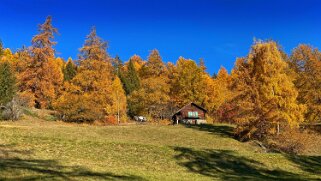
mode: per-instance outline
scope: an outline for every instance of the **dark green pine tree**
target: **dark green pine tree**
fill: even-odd
[[[216,79],[217,78],[217,74],[214,72],[212,76],[213,79]]]
[[[129,61],[128,70],[126,76],[125,76],[123,81],[126,93],[128,95],[134,91],[139,89],[140,87],[140,80],[137,72],[132,61],[132,60]]]
[[[0,39],[0,58],[3,54],[4,50],[2,41]]]
[[[118,55],[115,55],[117,56],[113,59],[112,63],[115,76],[116,75],[118,75],[119,78],[121,73],[122,73],[121,70],[123,66],[123,65],[122,61]]]
[[[73,62],[71,58],[69,58],[63,72],[64,74],[64,79],[65,81],[69,81],[73,79],[77,73],[77,68],[75,64]]]
[[[116,56],[112,61],[113,70],[114,74],[118,76],[121,81],[122,84],[125,91],[126,92],[127,92],[126,89],[127,80],[126,82],[126,76],[123,70],[123,66],[124,66],[122,61],[118,55],[116,55]]]
[[[0,63],[0,105],[4,105],[11,101],[15,95],[16,89],[15,83],[16,83],[15,77],[12,69],[10,63],[6,61],[7,62]]]

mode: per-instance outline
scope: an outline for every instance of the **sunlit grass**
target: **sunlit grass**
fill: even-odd
[[[213,125],[201,127],[148,125],[112,126],[103,127],[86,125],[72,124],[44,120],[27,116],[24,120],[16,122],[0,122],[0,179],[53,179],[64,180],[68,179],[85,180],[91,179],[106,180],[214,180],[244,180],[248,179],[257,180],[291,179],[306,180],[321,179],[321,172],[312,172],[310,168],[321,169],[321,165],[314,161],[321,157],[304,156],[296,157],[275,153],[263,153],[260,148],[249,143],[241,143],[231,137],[232,127],[225,125]]]

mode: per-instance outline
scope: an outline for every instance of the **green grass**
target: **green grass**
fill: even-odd
[[[15,122],[0,122],[0,180],[108,180],[321,180],[321,157],[317,154],[313,156],[309,155],[294,156],[277,153],[265,153],[258,147],[250,143],[242,143],[232,138],[232,127],[227,125],[187,126],[134,125],[128,126],[110,126],[104,127],[63,123],[54,121],[46,121],[36,117],[27,116],[24,120]]]

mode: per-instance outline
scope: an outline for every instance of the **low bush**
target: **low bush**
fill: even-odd
[[[114,125],[118,124],[117,118],[114,116],[110,115],[106,117],[105,123],[108,125]]]
[[[309,133],[305,131],[301,131],[298,129],[290,129],[278,135],[274,136],[269,139],[268,139],[266,144],[269,150],[274,151],[287,153],[292,154],[300,154],[305,153],[312,148],[313,148],[316,141],[316,134],[312,133]]]
[[[4,106],[1,112],[1,118],[5,120],[10,120],[15,121],[19,119],[22,115],[23,113],[22,104],[21,100],[17,97],[14,97],[13,99]]]

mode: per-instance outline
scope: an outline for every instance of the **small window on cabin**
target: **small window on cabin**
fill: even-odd
[[[188,112],[188,117],[194,118],[198,118],[198,112]]]
[[[193,116],[193,112],[188,112],[188,117],[193,117],[192,114]]]

